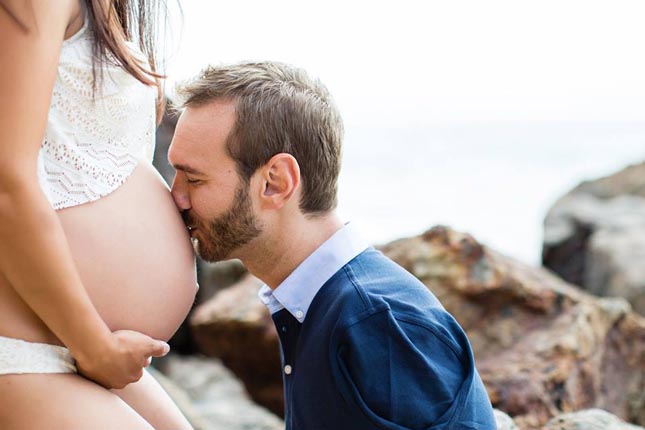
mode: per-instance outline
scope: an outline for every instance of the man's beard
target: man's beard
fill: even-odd
[[[211,262],[221,261],[229,258],[233,251],[248,243],[259,235],[262,230],[253,212],[251,201],[249,197],[249,185],[245,180],[236,191],[235,199],[229,210],[219,217],[197,225],[197,231],[193,243],[195,251],[203,260]]]

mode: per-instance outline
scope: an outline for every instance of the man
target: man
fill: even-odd
[[[492,430],[496,428],[489,399],[474,364],[472,352],[463,330],[419,280],[362,241],[351,224],[343,225],[335,211],[343,128],[341,118],[325,87],[303,71],[283,64],[266,62],[209,68],[178,91],[184,106],[169,153],[169,160],[177,171],[171,192],[187,223],[195,249],[208,262],[239,257],[251,273],[266,283],[259,296],[270,309],[279,335],[282,349],[286,428],[299,430],[450,429]]]

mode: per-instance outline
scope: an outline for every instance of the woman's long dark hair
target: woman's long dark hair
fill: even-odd
[[[94,31],[93,46],[93,59],[94,81],[96,86],[98,72],[98,80],[102,79],[103,66],[112,57],[117,64],[142,83],[158,87],[157,121],[160,121],[165,106],[161,81],[165,76],[159,73],[160,65],[156,48],[160,18],[165,25],[167,12],[165,2],[161,0],[112,0],[108,3],[104,0],[83,0],[88,8],[90,24]],[[149,66],[140,63],[133,55],[125,44],[126,40],[135,40],[148,60]]]
[[[161,80],[166,77],[159,72],[160,66],[156,43],[159,35],[158,23],[167,24],[167,9],[164,0],[82,0],[88,11],[89,23],[94,32],[93,43],[93,61],[94,89],[103,77],[103,69],[106,63],[111,62],[121,67],[131,75],[144,84],[157,87],[158,91],[157,112],[157,122],[161,119],[165,105],[165,99],[163,95],[163,86]],[[6,3],[13,3],[0,0],[0,8],[4,9],[15,22],[26,32],[30,31],[29,25],[21,18],[29,14],[31,6],[28,2],[21,5],[16,9],[15,2],[11,7]],[[147,58],[149,64],[143,64],[137,60],[126,44],[129,39],[138,43],[140,49]]]

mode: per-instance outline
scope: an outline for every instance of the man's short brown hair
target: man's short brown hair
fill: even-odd
[[[177,91],[182,106],[200,106],[216,100],[233,100],[236,107],[236,122],[228,138],[227,145],[228,154],[237,162],[238,173],[247,182],[256,170],[268,162],[277,153],[290,153],[299,163],[302,183],[301,210],[308,214],[324,214],[337,206],[337,183],[340,167],[343,126],[342,119],[327,89],[319,80],[311,78],[304,70],[282,63],[272,62],[246,62],[232,65],[208,67],[196,78],[180,86]]]

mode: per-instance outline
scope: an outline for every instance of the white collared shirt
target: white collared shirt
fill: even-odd
[[[258,293],[259,298],[268,308],[272,314],[286,308],[301,324],[304,320],[308,310],[314,298],[320,289],[336,272],[369,247],[368,243],[360,234],[354,224],[348,223],[335,233],[309,256],[274,290],[263,284]]]

